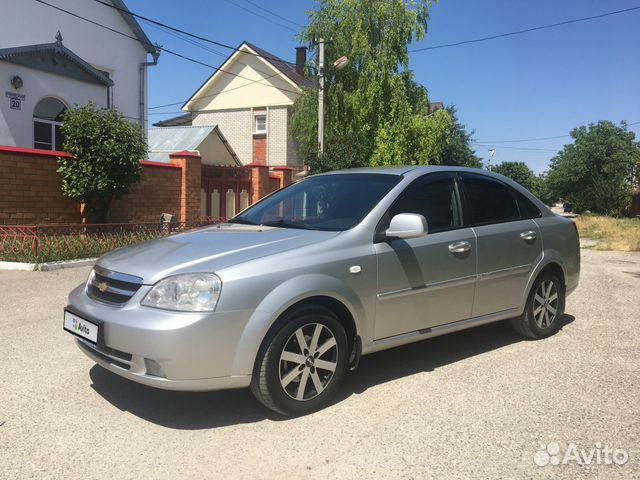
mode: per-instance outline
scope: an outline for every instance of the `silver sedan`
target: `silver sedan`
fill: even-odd
[[[508,318],[517,331],[528,338],[542,339],[558,331],[567,295],[578,286],[580,266],[579,239],[573,222],[555,215],[527,190],[505,177],[475,169],[409,166],[392,168],[350,170],[311,176],[263,199],[226,223],[113,251],[99,259],[87,282],[71,292],[64,314],[64,329],[75,335],[79,348],[102,367],[136,382],[164,389],[195,391],[250,387],[258,400],[271,409],[286,415],[300,415],[319,409],[332,400],[347,370],[356,368],[361,355]]]

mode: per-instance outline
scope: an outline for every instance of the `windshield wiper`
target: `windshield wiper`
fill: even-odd
[[[225,223],[245,224],[246,225],[258,225],[258,223],[252,221],[241,217],[237,217],[226,221],[228,222]]]
[[[279,221],[265,222],[260,225],[265,226],[283,228],[301,229],[308,230],[314,230],[314,228],[307,226],[294,223],[287,222],[283,220],[277,220]]]

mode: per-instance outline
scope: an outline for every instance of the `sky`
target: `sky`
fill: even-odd
[[[412,53],[410,66],[417,81],[428,89],[430,100],[456,105],[461,122],[474,134],[476,153],[486,161],[489,148],[495,148],[494,165],[506,161],[525,161],[537,174],[546,171],[550,158],[572,140],[568,137],[522,142],[510,141],[568,135],[572,128],[601,120],[640,122],[640,11],[636,11],[489,41]],[[133,12],[235,47],[247,40],[289,61],[295,61],[294,48],[300,44],[296,34],[307,21],[306,12],[316,4],[311,0],[126,0],[127,5]],[[640,6],[640,0],[442,0],[432,6],[426,39],[408,46],[410,50],[500,34]],[[212,69],[191,63],[164,53],[149,73],[149,123],[179,114],[180,105],[153,109],[164,104],[187,100],[212,73]],[[142,26],[152,41],[213,66],[219,66],[232,50],[207,44],[202,48],[142,22]],[[628,127],[640,138],[640,123]]]

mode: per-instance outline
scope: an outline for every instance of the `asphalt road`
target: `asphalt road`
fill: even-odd
[[[0,272],[0,478],[104,479],[181,478],[526,478],[640,478],[640,308],[640,254],[584,251],[581,286],[568,300],[563,328],[556,336],[542,341],[522,341],[503,322],[364,357],[357,372],[347,376],[338,402],[323,411],[298,419],[279,419],[257,404],[248,391],[185,393],[161,391],[131,383],[94,365],[61,329],[66,293],[87,277],[88,268],[41,272]]]

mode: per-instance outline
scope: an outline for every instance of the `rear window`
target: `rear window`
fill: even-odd
[[[520,219],[520,215],[516,201],[508,186],[501,182],[492,178],[480,175],[462,173],[460,176],[464,184],[468,206],[472,216],[472,223],[478,225],[503,222]]]
[[[517,202],[519,209],[521,217],[525,219],[537,218],[541,217],[542,214],[539,208],[530,200],[521,193],[514,189],[513,192],[516,197]]]

